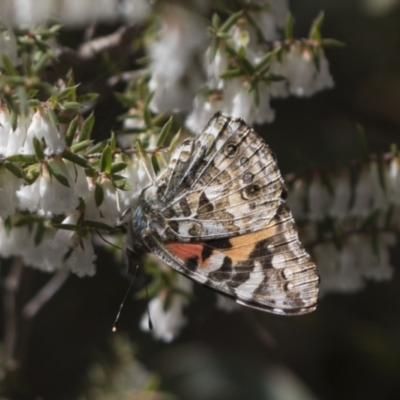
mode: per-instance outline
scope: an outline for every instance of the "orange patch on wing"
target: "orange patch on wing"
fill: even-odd
[[[211,247],[214,252],[218,252],[232,259],[233,262],[236,263],[243,260],[247,260],[258,242],[272,236],[278,231],[276,225],[259,231],[248,234],[235,237],[228,239],[233,247],[226,249],[220,249]],[[197,258],[198,266],[201,268],[206,268],[209,264],[209,258],[203,260],[202,257],[204,246],[208,246],[206,241],[205,243],[170,243],[166,245],[171,252],[172,253],[181,259],[185,261],[191,258]]]
[[[251,253],[254,249],[256,244],[260,241],[273,236],[276,232],[276,225],[265,229],[248,234],[235,237],[230,239],[232,246],[231,248],[222,251],[220,250],[224,254],[230,258],[235,262],[248,259]]]
[[[182,243],[170,243],[166,245],[171,252],[178,257],[183,260],[185,260],[198,257],[199,263],[202,259],[203,244]]]

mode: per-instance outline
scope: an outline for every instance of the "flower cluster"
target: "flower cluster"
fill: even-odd
[[[73,25],[82,25],[92,21],[96,21],[103,20],[108,21],[123,18],[127,20],[141,20],[147,16],[151,8],[149,0],[124,0],[120,1],[112,0],[104,0],[99,4],[94,7],[92,2],[77,0],[47,1],[38,2],[34,0],[20,0],[13,2],[3,2],[0,6],[0,14],[4,22],[15,25],[24,24],[29,24],[38,25],[50,18],[56,17],[66,23]]]
[[[399,159],[397,155],[388,155],[391,161],[374,160],[361,164],[356,171],[349,169],[342,169],[335,177],[325,173],[315,173],[309,181],[299,177],[290,183],[291,188],[288,200],[296,220],[300,226],[300,237],[304,244],[310,248],[321,275],[321,288],[323,293],[338,291],[348,292],[355,291],[364,286],[365,279],[386,280],[391,278],[393,271],[390,261],[389,248],[396,243],[396,233],[400,228],[400,186]],[[354,182],[351,178],[356,173],[357,178]]]
[[[152,73],[148,87],[155,93],[150,107],[154,112],[167,111],[191,111],[186,121],[186,126],[193,132],[199,132],[215,112],[219,110],[236,117],[243,117],[249,124],[271,122],[275,117],[274,111],[270,106],[270,100],[274,97],[282,98],[291,95],[306,97],[333,86],[333,80],[329,72],[329,65],[322,48],[334,41],[322,39],[320,31],[322,16],[316,19],[311,29],[309,39],[300,41],[292,38],[292,18],[285,23],[288,7],[287,1],[264,0],[248,2],[243,5],[243,9],[233,14],[224,22],[216,13],[209,28],[211,40],[206,41],[204,25],[198,16],[175,6],[167,9],[163,15],[159,39],[150,41],[148,52],[151,60],[150,69]],[[281,37],[286,25],[286,39]]]

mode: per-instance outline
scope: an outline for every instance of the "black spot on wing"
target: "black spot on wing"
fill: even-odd
[[[223,263],[220,268],[216,271],[210,273],[209,275],[209,279],[219,282],[230,280],[232,278],[233,268],[232,263],[232,259],[228,257],[224,257],[224,259]]]
[[[261,263],[263,268],[272,268],[272,264],[271,261],[273,257],[274,253],[275,252],[268,250],[268,245],[271,244],[271,240],[267,238],[268,239],[261,240],[256,244],[252,252],[250,253],[249,258],[250,260],[259,259],[258,261]]]
[[[202,192],[199,198],[199,208],[198,213],[201,214],[202,214],[214,211],[214,207],[213,205],[209,200],[204,192]]]
[[[198,258],[197,256],[195,257],[188,258],[185,262],[185,265],[187,269],[193,272],[197,270],[198,266]]]
[[[228,238],[224,238],[222,239],[218,239],[210,240],[204,243],[203,249],[202,252],[202,259],[203,261],[210,257],[214,251],[215,250],[232,248],[232,244]]]
[[[191,210],[188,202],[186,198],[182,198],[184,199],[180,200],[179,204],[182,211],[182,214],[186,217],[191,215]]]

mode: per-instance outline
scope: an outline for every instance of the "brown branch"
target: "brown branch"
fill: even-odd
[[[22,313],[25,318],[30,319],[34,317],[37,313],[55,294],[62,286],[66,281],[70,274],[66,271],[61,271],[53,276],[47,284],[41,289],[39,291],[24,307]]]

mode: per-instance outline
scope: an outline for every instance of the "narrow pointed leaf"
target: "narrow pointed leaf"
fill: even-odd
[[[81,129],[79,136],[79,142],[86,141],[90,139],[94,124],[94,116],[93,111],[89,116],[84,122]]]
[[[24,178],[23,177],[23,174],[21,170],[14,164],[10,162],[6,161],[4,165],[13,175],[20,179]]]
[[[103,188],[101,184],[97,182],[95,188],[95,194],[94,192],[96,206],[98,207],[103,203],[104,197],[104,192]]]
[[[32,142],[34,147],[35,153],[37,160],[41,161],[44,160],[44,153],[41,141],[35,136],[34,136],[32,140]]]
[[[166,122],[161,131],[157,142],[157,147],[162,147],[166,139],[167,138],[171,128],[172,127],[173,117],[171,116],[169,120]]]
[[[67,160],[84,168],[90,168],[91,166],[89,162],[84,158],[78,155],[67,150],[64,150],[62,154],[62,157]]]
[[[103,151],[100,160],[100,171],[102,172],[109,173],[111,172],[112,158],[112,153],[111,149],[109,145],[107,145]]]
[[[70,187],[67,177],[65,176],[63,172],[60,168],[59,165],[52,160],[47,163],[48,168],[53,176],[57,179],[57,181],[63,185],[63,186]]]
[[[114,162],[111,167],[111,173],[114,174],[123,170],[127,167],[127,163],[125,162]]]
[[[67,146],[71,146],[73,142],[74,137],[78,126],[78,114],[70,123],[67,131],[65,139]]]

